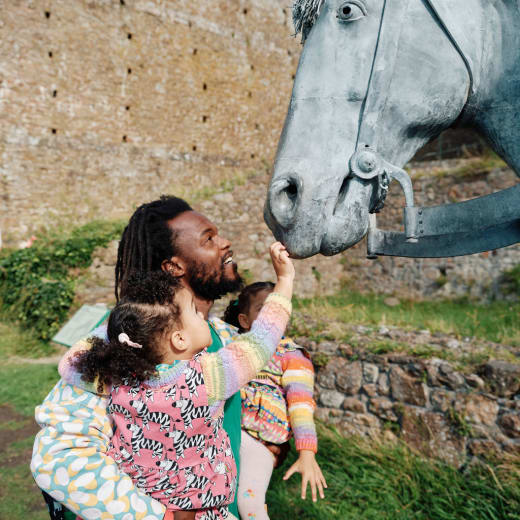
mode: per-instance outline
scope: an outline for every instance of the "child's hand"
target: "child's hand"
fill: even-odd
[[[301,450],[299,453],[299,458],[289,469],[284,476],[282,480],[287,480],[296,472],[301,473],[302,479],[301,498],[305,500],[307,486],[310,482],[313,503],[317,501],[317,496],[316,491],[318,488],[319,492],[320,498],[324,499],[324,493],[323,488],[327,488],[327,485],[320,468],[316,461],[314,452],[307,450]]]
[[[293,264],[285,247],[279,242],[275,242],[270,247],[270,253],[273,266],[277,276],[277,282],[273,291],[277,292],[290,299],[292,296],[293,282],[295,274],[295,270]]]
[[[293,279],[295,274],[294,266],[285,247],[279,242],[274,242],[270,247],[270,253],[273,265],[277,278],[288,278]]]

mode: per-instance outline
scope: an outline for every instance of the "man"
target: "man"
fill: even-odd
[[[112,433],[111,425],[106,412],[106,399],[59,381],[36,412],[36,420],[43,427],[35,440],[31,469],[39,487],[82,518],[113,518],[117,520],[156,520],[172,518],[171,512],[165,514],[164,506],[141,492],[125,474],[120,472],[115,462],[105,455]],[[135,211],[123,233],[119,246],[115,274],[116,300],[124,296],[128,279],[131,274],[162,269],[180,280],[183,285],[193,292],[197,308],[207,318],[214,300],[241,287],[241,282],[230,246],[230,242],[220,237],[214,224],[179,198],[163,196],[158,200],[142,205]],[[237,393],[226,402],[223,425],[230,438],[232,449],[239,469],[241,395]],[[230,340],[233,331],[217,319],[209,319],[213,342],[209,350],[216,351]],[[229,510],[237,517],[236,501]]]

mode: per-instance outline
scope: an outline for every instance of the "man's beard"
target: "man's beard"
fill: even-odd
[[[188,269],[188,273],[191,288],[196,295],[206,300],[216,300],[229,293],[239,291],[243,286],[243,281],[236,271],[236,266],[234,266],[236,278],[232,279],[226,278],[223,265],[218,282],[217,279],[218,272],[216,270],[212,272],[203,264],[196,264]]]

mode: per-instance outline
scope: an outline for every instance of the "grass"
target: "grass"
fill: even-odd
[[[499,157],[496,153],[489,149],[483,154],[478,156],[466,158],[462,160],[457,161],[457,166],[445,168],[431,168],[423,169],[419,167],[411,169],[413,179],[419,179],[425,177],[444,177],[467,178],[488,173],[494,170],[508,167],[504,160]]]
[[[331,339],[348,340],[345,324],[360,324],[372,326],[388,325],[419,330],[426,329],[434,333],[439,332],[462,337],[474,337],[484,340],[520,346],[520,303],[503,302],[499,301],[488,304],[477,304],[463,300],[427,301],[416,302],[409,300],[401,301],[399,305],[391,307],[384,303],[385,295],[365,294],[344,290],[336,295],[309,299],[295,299],[294,307],[303,314],[312,318],[310,327],[306,319],[294,320],[293,333],[315,335],[317,330],[326,330],[326,335]]]
[[[464,520],[520,520],[520,467],[512,463],[494,467],[489,465],[477,466],[463,473],[444,464],[424,459],[415,455],[405,446],[399,445],[368,444],[352,438],[346,439],[333,430],[319,426],[319,449],[318,460],[328,484],[325,500],[313,503],[307,498],[306,502],[299,498],[300,481],[294,477],[286,484],[281,478],[296,456],[294,451],[281,469],[275,471],[268,494],[268,508],[273,518],[297,518],[301,520],[322,519],[361,520]]]
[[[34,413],[34,408],[37,404],[41,403],[59,378],[56,365],[45,365],[35,364],[33,365],[5,365],[0,368],[0,405],[8,404],[12,407],[19,413],[27,417],[32,417]]]

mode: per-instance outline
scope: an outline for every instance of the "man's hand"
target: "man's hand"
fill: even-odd
[[[307,450],[301,450],[299,453],[299,458],[288,470],[282,480],[287,480],[296,472],[301,473],[302,477],[301,498],[305,500],[306,496],[307,485],[310,483],[313,503],[317,501],[317,490],[318,488],[320,498],[324,499],[324,493],[323,489],[328,487],[327,486],[325,479],[317,462],[316,462],[314,452]]]

